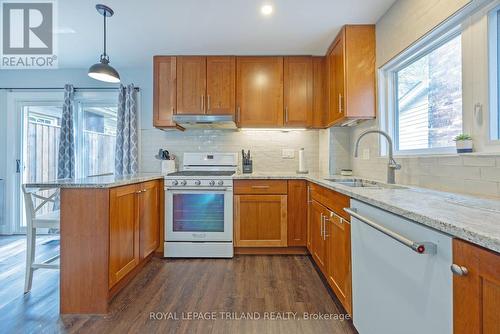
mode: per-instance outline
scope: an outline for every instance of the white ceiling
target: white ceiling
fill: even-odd
[[[108,51],[112,65],[118,68],[149,67],[155,54],[310,54],[316,55],[323,54],[342,25],[349,23],[375,23],[387,10],[395,0],[192,0],[102,0],[115,11],[115,15],[108,19]],[[97,61],[102,49],[102,18],[95,9],[96,0],[58,0],[57,4],[58,8],[58,46],[59,66],[65,68],[85,68]],[[263,17],[259,8],[265,3],[272,3],[275,11],[271,17]]]

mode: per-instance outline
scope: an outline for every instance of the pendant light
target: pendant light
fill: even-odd
[[[112,9],[105,5],[101,4],[97,4],[96,9],[99,14],[103,15],[104,19],[104,50],[100,57],[100,62],[95,64],[90,67],[88,71],[88,75],[93,78],[100,81],[115,83],[120,83],[120,77],[117,71],[113,67],[109,65],[109,57],[106,52],[106,18],[113,16],[114,13]]]

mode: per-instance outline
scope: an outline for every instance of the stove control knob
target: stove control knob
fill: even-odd
[[[185,186],[187,184],[186,180],[182,180],[181,183],[182,186]]]
[[[224,181],[223,180],[219,180],[218,183],[219,186],[223,186],[224,185]]]
[[[210,186],[214,186],[215,185],[215,181],[213,180],[212,179],[209,183]]]
[[[172,183],[173,186],[177,186],[178,185],[178,181],[177,180],[173,180]]]
[[[200,180],[197,180],[193,183],[196,183],[194,184],[199,186],[201,183],[201,181]]]

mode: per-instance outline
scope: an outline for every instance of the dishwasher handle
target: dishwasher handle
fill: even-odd
[[[358,214],[357,210],[353,208],[344,208],[344,211],[366,224],[379,231],[385,234],[395,240],[401,243],[414,251],[419,254],[429,254],[434,255],[437,251],[437,244],[430,242],[417,242],[407,238],[387,228],[376,223],[369,219]]]

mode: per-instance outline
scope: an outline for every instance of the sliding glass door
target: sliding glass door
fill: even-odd
[[[11,204],[10,220],[14,224],[8,229],[15,233],[25,233],[26,223],[21,185],[28,182],[43,182],[56,179],[57,175],[58,152],[63,99],[63,94],[58,92],[38,92],[34,93],[11,93],[9,108],[17,117],[18,128],[12,131],[16,142],[11,151],[11,157],[15,157],[15,171],[13,171],[11,189],[15,199]],[[106,174],[112,174],[114,170],[114,156],[116,133],[117,92],[101,92],[80,92],[76,94],[75,103],[74,125],[75,143],[75,174],[77,178]],[[50,211],[51,207],[47,205],[43,210]]]

